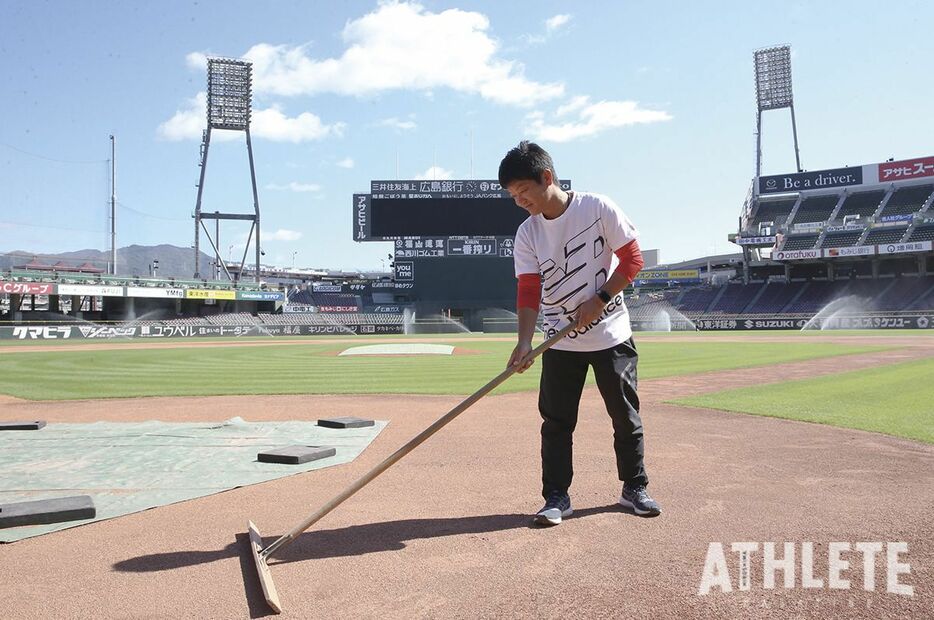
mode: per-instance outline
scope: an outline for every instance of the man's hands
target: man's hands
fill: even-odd
[[[514,349],[508,361],[507,365],[515,368],[517,373],[522,373],[534,364],[534,359],[526,359],[532,350],[531,343],[520,341]]]
[[[586,301],[580,306],[576,315],[576,328],[581,329],[600,317],[606,305],[599,297],[595,296]]]

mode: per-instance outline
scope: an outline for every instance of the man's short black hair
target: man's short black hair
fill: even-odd
[[[541,183],[543,174],[546,169],[551,171],[553,182],[557,183],[557,177],[552,159],[547,151],[535,143],[524,140],[516,147],[511,149],[502,160],[499,168],[498,179],[503,188],[514,182],[524,180],[530,180]]]

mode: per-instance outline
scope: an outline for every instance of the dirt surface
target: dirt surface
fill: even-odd
[[[270,566],[288,618],[739,617],[925,618],[934,616],[934,446],[873,434],[804,423],[666,405],[661,400],[706,391],[851,370],[934,355],[929,340],[892,338],[896,351],[642,382],[650,489],[665,511],[660,518],[642,519],[619,509],[609,420],[596,389],[586,388],[575,443],[574,517],[554,529],[530,529],[528,515],[539,508],[538,417],[534,393],[486,397],[283,550]],[[254,618],[268,615],[245,537],[247,519],[254,520],[269,542],[295,525],[455,405],[461,397],[417,396],[285,396],[164,398],[38,403],[0,397],[0,420],[44,419],[49,422],[136,421],[220,421],[238,415],[252,421],[351,415],[392,420],[380,437],[354,462],[0,546],[0,601],[4,618]],[[875,563],[874,591],[864,590],[862,553],[845,553],[850,590],[828,588],[829,542],[905,541],[910,549],[898,559],[911,567],[898,581],[913,586],[913,597],[888,593],[884,551]],[[763,587],[761,545],[752,558],[751,589],[738,592],[738,569],[731,542],[775,542],[780,556],[783,541],[796,542],[796,587]],[[697,595],[710,542],[723,543],[734,591]],[[815,543],[814,575],[823,580],[822,588],[801,588],[800,542]]]

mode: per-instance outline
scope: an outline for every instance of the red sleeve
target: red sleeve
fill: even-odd
[[[619,260],[619,264],[616,269],[624,270],[621,272],[626,274],[627,281],[631,283],[644,265],[644,261],[637,240],[634,240],[614,252]]]
[[[517,302],[517,310],[523,307],[538,311],[540,306],[541,294],[541,276],[537,273],[527,273],[518,275]]]

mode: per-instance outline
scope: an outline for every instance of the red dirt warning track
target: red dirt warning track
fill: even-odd
[[[797,617],[918,618],[934,616],[934,446],[873,434],[802,423],[666,405],[663,398],[761,381],[761,371],[737,371],[642,383],[651,490],[665,511],[658,519],[641,519],[618,509],[609,421],[595,388],[586,389],[575,447],[574,517],[547,531],[528,527],[528,512],[539,508],[538,417],[535,397],[527,393],[487,397],[299,538],[270,565],[287,617],[294,618],[737,617]],[[460,401],[459,397],[407,396],[249,397],[166,398],[36,403],[6,399],[0,401],[0,420],[43,419],[53,422],[160,419],[170,421],[222,420],[238,415],[251,420],[356,415],[392,420],[380,437],[355,462],[0,546],[0,601],[3,618],[239,618],[267,616],[245,535],[247,519],[253,519],[270,543]],[[738,572],[728,544],[736,541],[813,541],[816,548],[815,574],[825,580],[819,590],[796,589],[763,589],[760,555],[753,555],[751,590],[696,595],[709,542],[722,542],[726,546],[734,589]],[[914,597],[886,593],[885,561],[876,561],[875,592],[863,591],[862,555],[849,554],[851,590],[827,589],[827,544],[832,541],[906,541],[911,572],[899,580],[914,587]],[[884,357],[857,356],[783,365],[784,370],[805,376],[898,361],[895,351]],[[932,349],[901,342],[909,359],[932,354]]]

